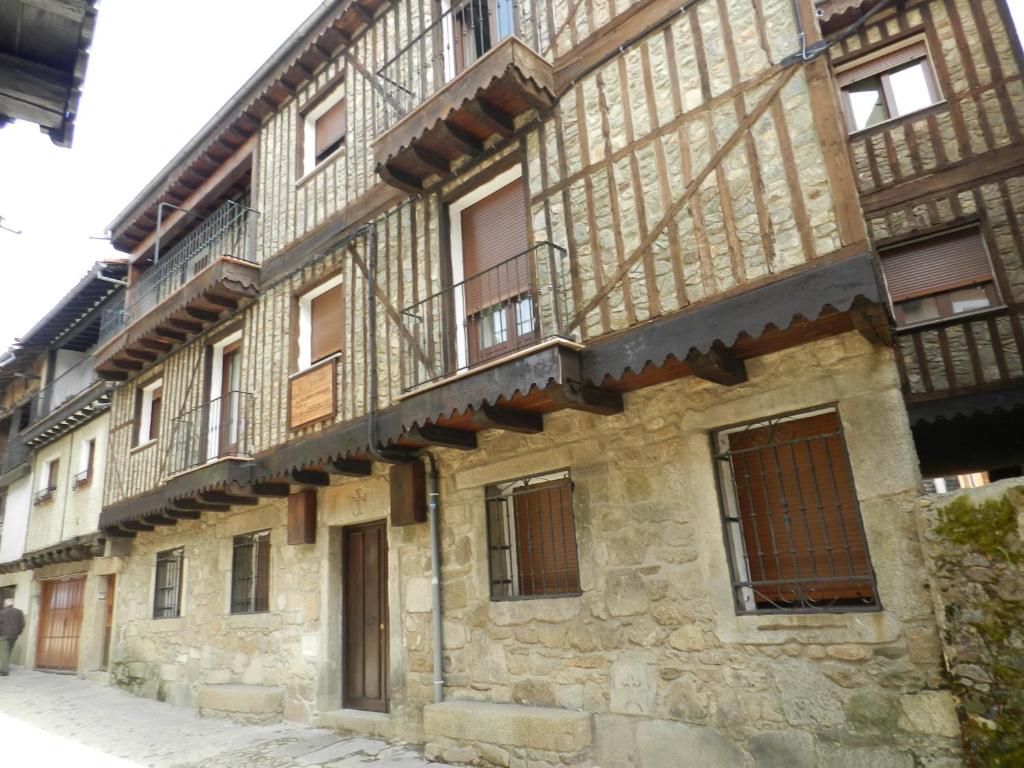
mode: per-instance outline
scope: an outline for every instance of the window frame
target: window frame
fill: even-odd
[[[839,100],[847,127],[847,131],[850,136],[879,129],[909,116],[917,114],[943,103],[945,99],[933,62],[933,55],[924,35],[918,35],[883,47],[845,62],[836,68],[834,73],[839,91]],[[923,73],[932,103],[902,114],[897,114],[895,98],[891,83],[891,75],[920,62],[924,62]],[[889,117],[872,125],[857,127],[854,117],[852,103],[847,88],[873,77],[879,77],[883,102]],[[894,58],[906,49],[920,45],[924,50],[923,57],[889,67],[856,79],[850,79],[849,73],[880,59]]]
[[[35,505],[50,503],[55,499],[58,488],[60,460],[60,455],[43,461],[43,472],[39,473],[40,484],[36,488],[33,499]]]
[[[878,256],[886,292],[886,299],[896,323],[897,330],[917,329],[967,319],[1005,309],[986,230],[983,221],[974,220],[928,232],[917,236],[885,242],[878,247]],[[985,254],[989,276],[989,280],[963,285],[959,285],[897,301],[893,297],[885,264],[887,251],[892,251],[932,240],[938,240],[970,231],[975,231]],[[989,306],[958,313],[953,313],[949,299],[950,293],[973,287],[984,287],[989,301]],[[908,301],[930,298],[935,297],[940,311],[940,316],[907,323],[901,305]]]
[[[831,403],[810,408],[787,412],[722,427],[710,431],[709,438],[718,498],[718,508],[722,529],[724,551],[729,572],[731,597],[736,615],[756,616],[769,615],[794,615],[880,612],[883,608],[858,493],[838,403]],[[868,573],[863,576],[857,575],[850,578],[869,582],[872,594],[872,602],[861,604],[798,605],[794,606],[758,607],[753,594],[753,585],[755,581],[744,565],[747,553],[738,498],[739,491],[734,479],[729,452],[729,435],[773,425],[819,416],[828,413],[835,414],[836,432],[817,437],[838,436],[843,450],[842,464],[848,476],[854,503],[857,530],[863,542],[865,563]],[[799,574],[793,579],[778,578],[778,581],[814,581],[814,578],[802,580]],[[834,461],[825,448],[830,462]]]
[[[484,489],[484,507],[489,596],[491,602],[512,602],[530,600],[580,597],[583,593],[574,499],[574,485],[569,467],[488,484]],[[567,585],[571,586],[573,578],[577,589],[520,593],[520,570],[519,537],[514,517],[517,511],[513,499],[527,495],[519,489],[541,486],[550,491],[564,486],[568,493],[568,516],[571,521],[571,532],[564,529],[564,515],[560,519],[561,537],[561,555],[567,559],[570,554],[575,567],[574,575],[569,575]],[[504,515],[507,544],[495,544],[497,539],[492,518],[491,502],[504,501],[506,506],[497,514]],[[495,552],[507,548],[507,569],[507,578],[497,579],[495,571]],[[509,594],[495,593],[496,585],[508,583]],[[542,542],[540,556],[546,555]],[[558,545],[552,538],[552,547]]]
[[[339,350],[315,361],[312,360],[313,329],[312,324],[312,301],[334,289],[343,289],[344,283],[344,274],[340,272],[298,295],[298,355],[296,372],[302,372],[319,365],[340,355],[343,350]],[[342,320],[344,321],[344,296],[342,292]],[[341,333],[344,337],[344,326]]]
[[[86,440],[79,453],[79,471],[74,477],[72,484],[73,490],[77,490],[87,488],[91,483],[94,471],[94,467],[97,438],[93,437]]]
[[[162,619],[179,618],[183,615],[184,595],[184,575],[186,560],[183,546],[174,548],[157,552],[154,564],[154,573],[152,611],[151,617],[155,620]],[[165,564],[176,563],[177,571],[176,585],[165,587],[161,587],[161,564]],[[161,591],[171,590],[174,598],[173,613],[168,615],[158,615],[158,611],[162,609],[166,610],[168,606],[160,607],[159,602]]]
[[[321,94],[310,100],[300,112],[298,152],[298,174],[300,183],[342,152],[347,146],[347,98],[345,77],[343,73],[333,82],[328,84]],[[316,123],[324,115],[343,101],[346,105],[346,129],[337,146],[318,161],[316,157]]]
[[[163,377],[158,377],[137,388],[136,393],[136,415],[135,448],[144,447],[156,442],[160,435],[160,429],[162,420],[163,382]],[[153,409],[155,401],[159,401],[160,405],[157,411],[158,417],[155,421],[155,435],[154,430]],[[159,389],[159,397],[154,396]]]
[[[230,576],[229,605],[229,615],[249,615],[270,612],[270,591],[271,529],[264,529],[233,536],[232,541],[232,564]],[[248,595],[240,597],[238,593],[239,579],[237,575],[240,550],[247,546],[251,548],[250,563],[251,577],[249,581]],[[260,545],[266,541],[266,559],[260,559]],[[266,586],[266,594],[261,596],[257,593],[261,583]],[[247,607],[243,609],[238,607],[244,600]],[[261,569],[266,568],[265,575]]]

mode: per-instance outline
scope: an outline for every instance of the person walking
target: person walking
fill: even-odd
[[[0,676],[8,676],[10,669],[10,657],[14,644],[24,629],[25,624],[23,611],[14,607],[14,598],[8,598],[3,601],[3,606],[0,610]]]

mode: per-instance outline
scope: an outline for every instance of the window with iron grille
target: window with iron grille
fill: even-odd
[[[572,484],[568,470],[491,485],[486,488],[487,527],[491,597],[496,600],[575,595],[581,592],[572,500]]]
[[[183,579],[184,549],[178,548],[157,553],[156,565],[153,614],[153,618],[173,618],[181,615],[181,603]]]
[[[245,613],[266,612],[269,608],[270,531],[262,531],[234,537],[233,545],[231,613]]]
[[[840,419],[833,407],[812,412],[786,415],[717,432],[713,435],[719,472],[724,532],[729,555],[737,612],[813,612],[825,610],[872,610],[880,607]]]

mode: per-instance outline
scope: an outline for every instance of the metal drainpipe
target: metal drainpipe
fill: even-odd
[[[443,700],[444,677],[443,666],[443,634],[440,569],[439,512],[440,510],[436,461],[428,451],[422,451],[428,460],[427,485],[431,547],[433,648],[434,666],[434,702],[440,704]],[[368,451],[377,461],[392,462],[396,457],[378,447],[376,430],[378,384],[376,321],[376,296],[373,287],[373,276],[376,272],[377,240],[376,224],[371,222],[366,226],[368,241],[367,270],[366,281],[368,326],[370,330],[368,341],[368,357],[370,362],[368,424]]]

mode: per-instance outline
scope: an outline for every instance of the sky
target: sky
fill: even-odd
[[[121,257],[104,239],[106,227],[319,4],[321,0],[177,0],[169,5],[151,0],[100,0],[98,17],[71,150],[54,146],[35,124],[19,121],[0,130],[0,215],[3,226],[22,231],[19,236],[0,228],[0,353],[29,329],[84,276],[96,260]],[[1024,0],[1008,0],[1019,31],[1024,28]]]

